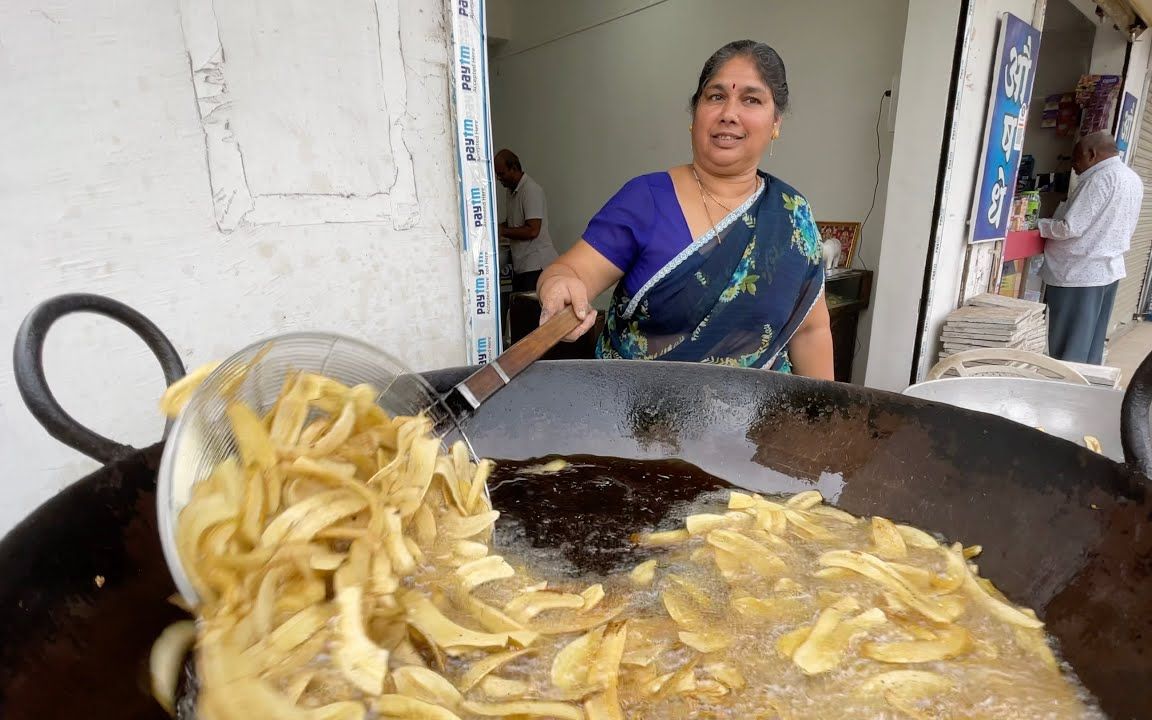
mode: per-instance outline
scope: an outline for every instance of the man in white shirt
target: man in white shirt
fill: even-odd
[[[1143,186],[1139,176],[1121,160],[1114,138],[1104,131],[1084,136],[1073,150],[1073,167],[1080,181],[1066,203],[1057,210],[1055,218],[1039,220],[1040,234],[1047,239],[1042,277],[1047,285],[1045,300],[1049,311],[1049,352],[1052,357],[1073,362],[1101,365],[1108,325],[1119,282],[1126,274],[1124,259],[1139,216],[1143,195]]]
[[[510,242],[513,269],[512,288],[515,292],[536,290],[536,283],[542,270],[559,256],[548,232],[547,206],[545,194],[541,186],[524,172],[519,158],[511,150],[503,149],[494,157],[494,171],[497,178],[509,192],[507,218],[499,227],[500,236]]]

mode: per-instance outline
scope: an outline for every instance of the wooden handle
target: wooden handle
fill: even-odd
[[[550,350],[582,323],[570,305],[563,310],[557,314],[457,386],[460,392],[474,408],[491,396]]]

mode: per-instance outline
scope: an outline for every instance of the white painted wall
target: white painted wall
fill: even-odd
[[[948,94],[961,4],[960,0],[910,0],[903,44],[903,59],[898,94],[894,140],[883,224],[883,238],[874,294],[873,317],[883,318],[883,322],[872,324],[869,356],[876,360],[868,363],[865,382],[870,387],[899,391],[908,385],[916,343],[925,268],[933,229],[932,220],[948,101]]]
[[[513,36],[511,0],[485,0],[486,33],[490,42],[507,42]]]
[[[640,12],[650,7],[666,3],[680,3],[684,0],[588,0],[580,2],[571,2],[567,0],[496,0],[508,7],[507,11],[512,17],[512,35],[507,46],[501,48],[501,53],[506,56],[527,51],[576,31],[588,29],[632,13]]]
[[[1112,27],[1110,22],[1106,21],[1098,26],[1092,52],[1090,70],[1091,74],[1108,75],[1123,75],[1127,43],[1126,37]]]
[[[730,0],[716,5],[689,0],[603,0],[599,2],[561,2],[557,0],[513,0],[513,37],[492,60],[493,131],[496,145],[512,147],[548,193],[551,233],[561,251],[577,241],[593,213],[629,178],[685,162],[690,158],[687,103],[702,65],[711,53],[730,40],[751,37],[773,45],[786,61],[793,103],[772,157],[765,157],[763,167],[799,188],[811,201],[818,219],[863,221],[872,199],[877,152],[874,128],[881,97],[899,72],[908,0],[875,0],[853,3],[830,0],[795,3]],[[877,205],[863,237],[863,262],[874,269],[879,258],[891,140],[886,115],[881,122],[882,161]],[[865,354],[870,316],[865,317],[860,335]],[[863,371],[863,356],[856,364]]]
[[[190,367],[223,356],[260,337],[288,330],[327,329],[358,336],[388,349],[416,368],[442,367],[465,362],[458,239],[458,207],[448,94],[446,9],[441,2],[401,3],[399,28],[408,110],[394,119],[411,153],[394,158],[399,167],[414,172],[419,204],[415,227],[397,232],[391,223],[322,224],[303,227],[246,226],[227,236],[216,231],[201,129],[176,0],[124,0],[117,2],[11,0],[0,5],[0,85],[5,91],[0,131],[0,342],[10,342],[22,317],[37,302],[62,292],[81,291],[110,295],[140,309],[170,335]],[[158,441],[162,425],[155,405],[163,384],[154,362],[133,335],[107,321],[82,316],[63,321],[48,339],[47,372],[62,402],[80,421],[113,438],[140,446]],[[97,465],[49,439],[25,410],[13,384],[9,350],[0,351],[0,450],[5,478],[0,486],[0,534],[32,508]]]

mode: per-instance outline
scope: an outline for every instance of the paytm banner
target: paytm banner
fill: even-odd
[[[496,233],[494,185],[486,60],[485,13],[483,0],[453,0],[453,91],[461,197],[462,251],[461,265],[465,295],[465,319],[470,363],[485,364],[501,352],[501,336],[499,300],[498,239]]]

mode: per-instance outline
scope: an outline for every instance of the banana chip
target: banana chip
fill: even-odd
[[[429,669],[416,666],[403,666],[392,671],[391,676],[399,694],[441,707],[456,710],[463,701],[463,695],[448,679]]]
[[[882,643],[871,642],[862,644],[860,652],[862,656],[887,663],[904,664],[933,662],[959,656],[967,651],[972,646],[969,631],[957,626],[948,626],[940,630],[937,638],[917,641]]]
[[[584,709],[586,720],[625,720],[625,716],[621,708],[617,692],[613,689],[589,697],[584,704]]]
[[[756,525],[762,530],[772,535],[777,536],[781,535],[787,531],[788,519],[783,507],[759,507],[756,511]]]
[[[463,517],[451,512],[448,516],[443,531],[447,537],[463,540],[473,538],[489,531],[500,514],[496,510],[484,513]]]
[[[897,530],[907,545],[921,549],[934,550],[940,547],[940,543],[933,537],[929,534],[917,528],[906,525],[896,525]]]
[[[895,524],[885,518],[873,517],[871,523],[872,536],[877,555],[885,559],[894,560],[907,558],[907,547],[904,539]]]
[[[624,604],[612,605],[601,604],[591,611],[568,611],[560,610],[549,614],[548,618],[538,618],[528,625],[529,629],[537,632],[542,635],[550,636],[584,632],[615,619],[624,612],[625,608]]]
[[[799,493],[789,498],[785,504],[788,507],[800,510],[806,510],[823,503],[823,497],[819,491],[812,490]]]
[[[910,582],[884,561],[870,554],[857,551],[829,551],[819,558],[820,565],[843,568],[858,573],[878,583],[891,592],[901,601],[930,619],[940,622],[950,622],[955,619],[963,612],[963,608],[923,595]]]
[[[425,597],[415,592],[408,592],[401,599],[401,603],[406,609],[407,613],[406,617],[409,624],[420,631],[430,641],[449,652],[479,649],[504,648],[509,644],[511,638],[508,633],[489,633],[476,631],[465,628],[448,619]]]
[[[551,681],[554,686],[563,690],[574,690],[587,687],[592,664],[600,649],[607,626],[602,625],[571,642],[558,652],[551,667]]]
[[[460,720],[458,715],[446,709],[435,704],[402,695],[382,695],[373,702],[373,708],[379,716],[387,718],[403,718],[413,720]]]
[[[735,562],[746,565],[761,575],[768,576],[777,575],[787,570],[786,564],[774,553],[750,538],[738,532],[729,530],[713,530],[707,534],[706,543],[731,556]]]
[[[704,613],[696,599],[687,591],[681,587],[671,586],[663,592],[661,598],[665,609],[670,617],[681,627],[690,629],[695,628],[704,628],[707,624]]]
[[[906,670],[884,673],[864,682],[860,689],[862,694],[882,696],[891,706],[913,717],[927,717],[919,708],[919,703],[950,691],[954,686],[953,682],[938,674],[925,671]]]
[[[1043,627],[1044,623],[1037,618],[1031,611],[1026,611],[994,597],[980,584],[965,564],[965,576],[962,587],[966,594],[995,616],[1004,621],[1021,627],[1036,629]]]
[[[530,684],[524,681],[505,678],[494,675],[490,675],[480,682],[480,688],[484,695],[493,700],[521,700],[531,692]]]
[[[160,403],[161,412],[169,418],[175,418],[191,398],[193,393],[220,364],[219,361],[203,365],[187,374],[167,388],[162,397]]]
[[[674,545],[688,539],[690,535],[689,531],[685,529],[678,529],[669,531],[637,534],[633,537],[633,541],[637,544],[647,546],[661,546]]]
[[[704,654],[713,653],[726,648],[732,644],[732,637],[721,633],[682,631],[677,634],[682,643]]]
[[[171,625],[164,630],[152,647],[149,664],[153,695],[169,714],[175,715],[176,688],[183,665],[185,654],[195,641],[196,631],[194,623],[190,621],[181,621]]]
[[[493,633],[507,633],[509,637],[514,643],[526,648],[536,642],[539,637],[539,633],[527,629],[525,625],[507,615],[500,610],[486,603],[468,592],[460,592],[453,595],[453,601],[458,608],[474,620],[484,629]]]
[[[768,598],[743,597],[733,600],[732,604],[734,609],[744,617],[751,620],[780,622],[800,617],[810,610],[810,605],[798,599],[776,597]]]
[[[652,584],[655,578],[655,574],[658,566],[658,561],[654,559],[643,562],[631,570],[629,577],[635,585],[643,587]]]
[[[532,649],[522,649],[489,655],[471,664],[458,683],[459,691],[467,693],[486,677],[508,663],[513,661],[532,652]]]
[[[840,664],[847,652],[851,642],[864,634],[870,629],[886,622],[886,617],[882,611],[874,609],[847,619],[841,609],[829,608],[822,611],[810,633],[791,655],[792,660],[805,674],[812,675],[828,672]]]
[[[598,583],[590,586],[579,594],[584,600],[583,610],[590,610],[596,607],[605,597],[605,591],[602,584]]]
[[[804,513],[798,510],[786,509],[783,514],[794,534],[802,538],[824,542],[833,540],[834,536],[827,528],[813,521]]]
[[[466,590],[471,591],[484,584],[498,580],[512,577],[516,574],[514,570],[501,556],[489,556],[472,561],[461,566],[455,572],[460,578],[463,586]]]
[[[808,639],[814,629],[810,626],[802,626],[784,634],[777,640],[776,649],[781,656],[790,659],[793,657],[801,645]]]
[[[523,594],[510,601],[504,608],[504,612],[510,616],[522,622],[526,623],[542,613],[550,610],[567,609],[585,609],[586,598],[578,594],[542,590]]]
[[[588,680],[589,684],[599,689],[613,689],[617,686],[620,670],[620,666],[627,642],[628,632],[628,621],[623,621],[609,623],[606,627],[603,636],[588,672]]]
[[[464,703],[464,710],[470,713],[486,717],[495,717],[554,718],[558,720],[584,720],[584,714],[579,707],[565,703],[541,701],[524,701],[522,702],[496,703],[468,702]]]
[[[747,510],[755,508],[764,499],[757,495],[751,495],[732,490],[729,495],[728,509],[733,510]]]
[[[350,587],[341,591],[337,599],[340,608],[338,637],[335,656],[336,665],[350,682],[365,693],[372,695],[381,695],[388,670],[389,653],[371,641],[364,632],[362,611],[363,597],[359,587]]]
[[[739,690],[744,688],[747,684],[745,677],[735,665],[725,662],[717,662],[704,665],[702,669],[705,673],[721,683],[730,690]]]
[[[733,523],[732,519],[726,515],[704,513],[688,516],[685,521],[685,526],[689,535],[701,535],[726,526]]]

